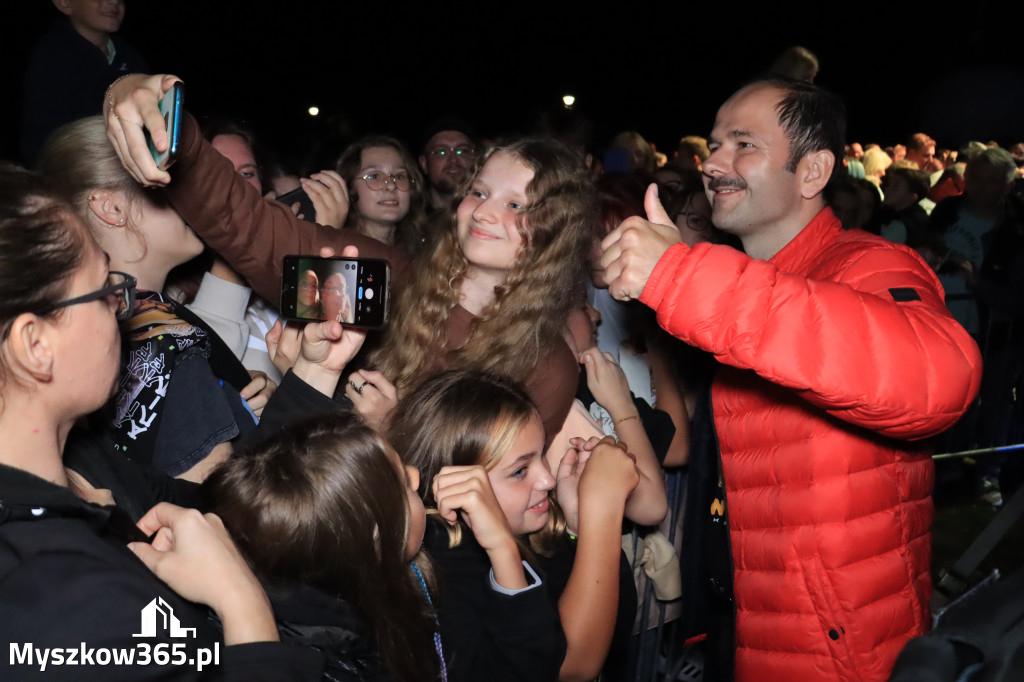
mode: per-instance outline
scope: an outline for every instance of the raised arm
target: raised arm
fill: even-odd
[[[938,280],[920,257],[910,249],[861,233],[841,233],[832,214],[818,214],[816,228],[807,227],[769,261],[759,260],[726,246],[701,243],[691,248],[679,242],[652,185],[644,204],[651,221],[630,217],[604,239],[602,262],[611,281],[610,291],[618,298],[638,298],[656,311],[661,327],[688,343],[713,353],[720,362],[752,371],[771,382],[794,390],[804,399],[840,419],[894,438],[915,439],[935,435],[952,425],[970,405],[980,384],[981,360],[976,344],[946,310]],[[776,265],[789,259],[788,272]]]
[[[177,79],[172,76],[151,76],[133,75],[120,80],[111,87],[105,109],[108,135],[127,170],[143,184],[163,187],[174,208],[199,235],[240,273],[258,294],[271,301],[279,300],[282,258],[290,254],[317,254],[321,246],[329,246],[339,252],[347,245],[357,246],[363,256],[390,260],[396,280],[400,279],[408,258],[399,250],[350,230],[338,230],[300,220],[284,205],[272,200],[265,200],[235,173],[232,165],[202,138],[197,121],[187,113],[183,117],[178,159],[168,173],[157,170],[148,150],[142,127],[148,128],[158,149],[166,147],[166,136],[157,106],[160,97]]]
[[[810,277],[782,272],[771,262],[756,260],[728,247],[699,244],[691,249],[682,244],[671,247],[661,258],[639,299],[657,311],[659,323],[669,332],[691,344],[714,353],[718,361],[755,372],[767,380],[796,391],[804,399],[839,418],[891,437],[915,440],[937,434],[952,425],[969,406],[979,387],[981,362],[976,344],[944,307],[940,286],[926,265],[907,249],[876,244],[856,250],[842,265],[842,272],[812,272]]]

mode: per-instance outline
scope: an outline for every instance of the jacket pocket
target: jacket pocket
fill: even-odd
[[[846,614],[841,605],[830,578],[819,556],[816,555],[800,559],[800,564],[806,586],[818,619],[821,635],[835,662],[838,679],[845,680],[861,680],[854,657],[855,648],[851,641]]]

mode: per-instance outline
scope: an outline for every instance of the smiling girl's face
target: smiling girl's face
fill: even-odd
[[[497,153],[486,162],[471,184],[469,193],[460,203],[457,210],[457,227],[459,244],[471,268],[481,271],[506,273],[515,266],[523,238],[517,224],[517,217],[528,206],[527,188],[535,172],[517,157],[509,154]]]
[[[541,530],[547,522],[549,513],[548,492],[555,486],[555,481],[543,457],[545,441],[543,424],[535,413],[526,424],[521,428],[508,449],[497,463],[486,472],[495,495],[514,534],[520,536]]]

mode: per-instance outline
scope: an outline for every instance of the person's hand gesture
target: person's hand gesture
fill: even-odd
[[[240,394],[257,418],[261,417],[264,408],[277,388],[277,383],[272,380],[266,373],[258,370],[249,370],[249,374],[251,378],[251,382],[241,390]]]
[[[431,484],[438,514],[452,526],[461,518],[471,530],[477,542],[487,553],[492,565],[495,582],[507,589],[519,589],[527,586],[521,557],[509,523],[494,493],[486,472],[481,466],[448,466],[441,469]]]
[[[593,446],[579,482],[580,513],[587,504],[601,507],[614,504],[624,506],[627,498],[640,481],[640,475],[637,469],[635,457],[628,453],[624,444],[615,442],[614,437],[606,436]]]
[[[596,401],[605,408],[614,420],[636,413],[627,379],[624,371],[614,360],[610,353],[602,353],[596,346],[581,352],[581,358],[586,369],[587,384]]]
[[[388,418],[398,403],[398,393],[396,388],[380,371],[360,369],[349,376],[345,392],[346,396],[352,401],[356,411],[363,419],[367,423],[379,432],[383,432]]]
[[[648,187],[645,197],[645,209],[648,220],[635,216],[626,219],[602,241],[603,254],[600,261],[609,285],[609,292],[615,298],[623,301],[639,298],[655,266],[668,248],[681,241],[681,236],[660,202],[656,183]]]
[[[224,623],[225,644],[233,644],[255,641],[276,641],[278,637],[269,603],[263,589],[232,541],[218,516],[180,507],[164,502],[150,509],[136,524],[146,536],[156,534],[151,543],[135,542],[129,544],[129,548],[156,576],[184,598],[211,607]]]
[[[285,324],[280,318],[274,324],[264,337],[267,344],[269,357],[282,376],[293,367],[299,356],[302,341],[303,325],[296,323]]]
[[[124,77],[112,84],[107,92],[107,100],[103,105],[107,135],[124,167],[143,186],[162,186],[170,182],[170,174],[158,169],[149,149],[144,130],[148,130],[156,150],[164,152],[169,144],[166,133],[164,119],[159,110],[159,101],[179,78],[172,75],[155,75],[133,74]]]
[[[338,229],[344,227],[350,207],[348,191],[346,183],[336,171],[326,170],[319,173],[312,174],[309,179],[304,178],[300,180],[302,187],[310,198],[315,210],[315,222]]]

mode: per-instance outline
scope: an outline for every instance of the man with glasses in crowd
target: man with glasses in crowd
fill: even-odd
[[[426,196],[429,213],[451,208],[457,186],[476,159],[477,148],[474,131],[466,122],[454,117],[447,117],[434,122],[426,129],[425,140],[419,160],[420,167],[427,179],[428,189]]]

